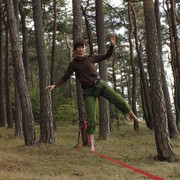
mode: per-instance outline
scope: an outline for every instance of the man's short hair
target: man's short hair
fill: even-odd
[[[74,44],[74,52],[78,46],[80,46],[84,47],[84,44],[86,47],[87,44],[85,40],[81,37],[77,38],[77,39]]]

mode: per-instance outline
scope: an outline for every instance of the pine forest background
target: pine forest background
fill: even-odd
[[[25,145],[33,145],[39,142],[54,143],[54,132],[58,126],[77,125],[83,119],[82,108],[83,104],[79,87],[74,74],[66,84],[54,90],[50,93],[45,90],[46,86],[56,83],[65,72],[67,67],[73,56],[73,43],[77,37],[82,36],[87,42],[87,53],[92,54],[105,53],[109,46],[109,38],[112,33],[116,38],[115,50],[112,56],[103,67],[96,66],[100,74],[107,73],[103,78],[107,80],[109,84],[127,100],[138,117],[142,118],[148,129],[154,129],[156,136],[157,151],[159,160],[170,160],[174,155],[169,138],[177,137],[180,125],[180,47],[179,43],[180,33],[180,2],[177,0],[162,0],[164,1],[152,0],[134,1],[122,0],[121,3],[113,3],[112,1],[76,0],[71,1],[61,0],[0,0],[0,111],[0,127],[15,128],[15,136],[20,136],[24,135]],[[110,111],[109,116],[109,126],[106,130],[100,129],[99,137],[107,140],[114,125],[119,126],[128,119],[111,104],[107,109],[102,110],[101,103],[97,103],[97,123],[101,124],[104,118],[101,117],[104,112]],[[40,125],[40,139],[37,141],[34,124]],[[133,130],[137,131],[141,128],[135,122]]]

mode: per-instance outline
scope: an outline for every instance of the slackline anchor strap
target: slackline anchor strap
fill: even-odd
[[[85,138],[86,134],[84,133],[86,133],[87,123],[88,122],[84,121],[83,130],[83,141],[79,147],[78,146],[77,150],[80,150],[84,144],[85,142]]]

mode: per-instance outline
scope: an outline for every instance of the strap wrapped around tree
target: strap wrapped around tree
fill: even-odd
[[[82,107],[83,115],[83,123],[82,121],[80,122],[79,123],[81,131],[82,139],[83,146],[89,145],[88,144],[88,140],[86,130],[87,124],[86,119],[87,115],[86,115],[84,107]]]

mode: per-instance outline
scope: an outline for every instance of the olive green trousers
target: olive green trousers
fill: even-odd
[[[95,134],[96,130],[96,98],[100,96],[104,97],[106,99],[110,102],[114,104],[123,114],[126,114],[130,112],[131,110],[130,106],[129,105],[126,101],[121,95],[114,91],[114,89],[108,86],[106,82],[102,80],[100,80],[98,84],[94,86],[90,87],[87,88],[83,90],[83,95],[85,103],[85,107],[87,116],[86,122],[87,120],[87,128],[86,130],[87,134]]]

